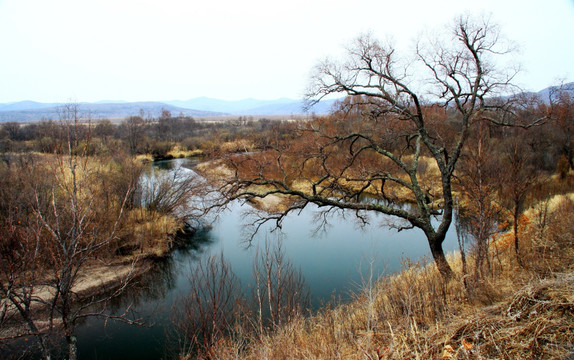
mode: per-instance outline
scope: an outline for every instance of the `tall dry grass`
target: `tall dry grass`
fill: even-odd
[[[469,276],[461,273],[460,256],[452,255],[450,261],[457,276],[448,283],[444,282],[433,264],[407,263],[403,271],[375,282],[368,282],[351,303],[324,309],[312,317],[300,317],[264,336],[254,336],[243,331],[240,326],[214,346],[209,357],[220,359],[562,359],[572,355],[574,339],[574,223],[574,202],[571,195],[552,198],[536,204],[526,213],[521,240],[522,265],[518,263],[513,248],[504,235],[492,240],[490,251],[490,271],[488,275],[475,281],[465,282]],[[472,261],[472,253],[467,261]]]

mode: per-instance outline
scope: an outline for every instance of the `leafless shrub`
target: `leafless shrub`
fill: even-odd
[[[189,293],[182,299],[179,305],[172,314],[173,322],[180,332],[186,346],[191,347],[183,351],[195,351],[208,357],[212,346],[219,340],[229,333],[237,317],[238,305],[242,300],[238,280],[222,253],[218,256],[211,256],[206,259],[201,259],[192,265],[188,276],[190,287]]]
[[[161,214],[179,215],[183,215],[183,210],[187,208],[188,202],[193,194],[198,182],[192,175],[190,170],[178,166],[172,171],[154,170],[152,174],[143,178],[140,182],[139,186],[140,188],[141,204],[151,211]]]
[[[221,343],[225,343],[235,348],[235,354],[241,352],[241,344],[259,340],[272,331],[299,319],[308,312],[309,304],[309,292],[301,272],[294,267],[285,257],[281,242],[266,241],[263,249],[257,249],[253,263],[254,284],[253,291],[252,306],[248,305],[239,285],[239,281],[222,254],[199,260],[191,266],[189,278],[190,288],[189,293],[177,304],[172,313],[172,320],[182,336],[183,343],[180,350],[183,356],[198,356],[202,358],[219,358],[216,352],[222,349]]]
[[[459,229],[467,232],[474,241],[475,248],[474,257],[475,268],[473,277],[475,281],[480,281],[493,272],[489,254],[490,238],[497,230],[497,223],[500,219],[502,210],[495,190],[500,187],[501,183],[499,166],[493,153],[492,143],[488,137],[486,123],[478,123],[476,138],[469,139],[468,146],[462,157],[457,178],[464,204],[457,216],[463,216],[464,221],[459,224]]]
[[[277,328],[306,313],[310,304],[309,291],[301,271],[296,269],[290,261],[286,259],[281,240],[273,242],[266,238],[263,250],[257,249],[253,266],[255,285],[253,296],[256,304],[258,332],[264,335],[266,327]]]

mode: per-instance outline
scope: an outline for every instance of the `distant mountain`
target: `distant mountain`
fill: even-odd
[[[234,101],[229,101],[205,97],[192,98],[194,99],[167,101],[165,103],[183,108],[207,111],[226,113],[230,115],[281,115],[300,114],[305,113],[304,102],[300,100],[285,98],[274,100],[265,100],[249,99]],[[323,100],[307,111],[308,113],[322,114],[326,114],[330,112],[336,100]],[[552,87],[539,91],[536,95],[543,101],[548,101],[548,95]],[[563,86],[569,90],[574,98],[574,82]]]
[[[203,97],[182,101],[178,100],[162,102],[136,102],[114,101],[103,101],[91,103],[80,103],[80,109],[85,115],[95,119],[108,118],[123,118],[139,114],[143,110],[146,116],[158,117],[162,110],[168,110],[174,115],[182,114],[194,117],[206,117],[226,115],[295,115],[304,113],[304,101],[284,98],[275,100],[266,100],[248,99],[236,101],[229,101]],[[62,105],[57,103],[42,103],[31,101],[24,101],[16,103],[0,104],[0,122],[13,121],[33,121],[45,119],[51,119],[55,120],[59,118],[58,107]],[[335,100],[322,101],[310,109],[309,113],[324,114],[329,112]]]
[[[129,102],[122,100],[102,100],[100,101],[94,102],[94,104],[124,104]]]
[[[59,104],[51,103],[42,103],[31,101],[23,101],[19,102],[5,104],[0,104],[0,111],[12,111],[31,110],[48,108],[57,106]]]
[[[568,83],[561,86],[552,86],[544,89],[536,93],[539,99],[540,99],[546,103],[549,103],[550,99],[550,96],[552,92],[556,92],[557,90],[564,91],[568,93],[569,93],[571,98],[574,98],[574,82],[570,82],[572,83]]]
[[[94,117],[103,118],[121,118],[135,115],[139,115],[142,109],[146,116],[158,117],[164,109],[165,110],[170,111],[173,116],[176,116],[180,114],[187,116],[199,117],[200,116],[213,116],[222,115],[221,113],[183,108],[160,102],[117,102],[113,103],[85,103],[79,104],[84,112],[95,114]]]
[[[166,103],[184,108],[208,111],[213,111],[226,113],[232,115],[281,115],[300,114],[305,113],[304,104],[303,100],[297,100],[285,98],[274,100],[265,100],[249,99],[234,101],[228,101],[205,97],[200,97],[188,100],[181,100],[167,101]],[[308,112],[320,114],[324,114],[329,112],[335,100],[327,100],[319,103]]]
[[[101,119],[104,118],[123,118],[135,115],[139,115],[142,110],[146,116],[158,117],[163,110],[168,110],[175,116],[181,114],[194,117],[203,117],[223,115],[223,114],[210,111],[206,111],[183,108],[159,102],[117,102],[113,103],[79,103],[79,109],[85,118]],[[59,107],[63,104],[45,104],[28,101],[11,104],[0,104],[0,122],[13,121],[35,121],[45,119],[51,119],[55,120],[59,119]]]
[[[174,115],[182,114],[195,117],[205,117],[227,115],[292,115],[303,114],[305,110],[303,101],[294,99],[282,98],[275,100],[269,100],[247,99],[235,101],[229,101],[205,97],[199,97],[187,100],[178,100],[159,102],[147,102],[101,101],[93,103],[81,103],[80,108],[83,113],[89,114],[93,119],[106,118],[123,118],[134,115],[139,115],[142,109],[146,116],[158,117],[163,109],[170,111]],[[44,119],[58,119],[58,103],[42,103],[31,101],[23,101],[12,103],[0,104],[0,122],[11,121],[32,121]],[[308,113],[325,114],[330,112],[336,100],[323,100],[307,111]],[[557,87],[549,87],[536,93],[526,93],[536,95],[539,99],[548,103],[549,95]],[[574,98],[574,81],[562,86]]]

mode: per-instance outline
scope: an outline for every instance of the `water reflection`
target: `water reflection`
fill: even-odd
[[[178,284],[178,277],[185,275],[181,265],[182,262],[197,260],[213,243],[213,239],[210,235],[209,230],[202,230],[190,235],[185,236],[186,241],[181,240],[173,251],[172,256],[160,259],[155,261],[150,271],[143,274],[133,283],[121,297],[113,299],[110,303],[110,312],[117,313],[128,305],[137,308],[144,302],[164,299],[169,292],[177,288]]]
[[[239,202],[234,202],[218,215],[218,219],[211,229],[204,229],[179,242],[181,246],[174,250],[172,256],[155,264],[150,272],[144,275],[120,298],[110,303],[110,313],[120,314],[130,305],[134,316],[142,317],[150,327],[136,327],[118,323],[109,323],[105,328],[102,320],[90,319],[81,327],[78,335],[80,359],[154,359],[167,358],[175,352],[170,314],[180,298],[188,293],[190,288],[188,277],[195,261],[201,257],[223,253],[240,282],[244,293],[249,294],[253,286],[253,261],[257,246],[268,240],[282,239],[286,255],[296,269],[300,269],[311,292],[313,308],[317,308],[334,298],[350,299],[352,292],[357,290],[366,274],[387,274],[400,269],[402,260],[407,258],[415,261],[429,254],[428,245],[422,231],[416,229],[400,232],[387,228],[391,218],[376,214],[369,214],[370,224],[358,224],[354,212],[340,211],[329,215],[328,225],[317,231],[317,207],[312,205],[284,219],[281,232],[271,232],[274,224],[268,224],[262,228],[249,247],[243,242],[242,234],[248,221],[246,212],[250,207]],[[183,159],[164,161],[153,165],[149,174],[160,169],[172,171],[186,163]],[[444,246],[447,252],[457,248],[456,234],[453,229],[447,236]]]
[[[81,359],[158,359],[165,358],[167,353],[173,353],[174,349],[166,333],[171,326],[170,312],[177,299],[188,290],[186,281],[190,262],[200,257],[213,243],[213,238],[208,231],[200,231],[193,236],[193,240],[182,244],[175,249],[171,257],[157,261],[150,271],[141,276],[121,297],[110,301],[107,313],[115,315],[123,314],[129,307],[129,318],[134,319],[141,319],[146,325],[137,326],[111,321],[106,324],[104,319],[90,318],[78,328],[78,346]]]

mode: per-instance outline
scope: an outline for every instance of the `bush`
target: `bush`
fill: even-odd
[[[172,143],[167,141],[156,141],[149,139],[147,145],[147,152],[151,153],[155,160],[166,159],[170,159],[173,157],[168,154],[172,147]]]

